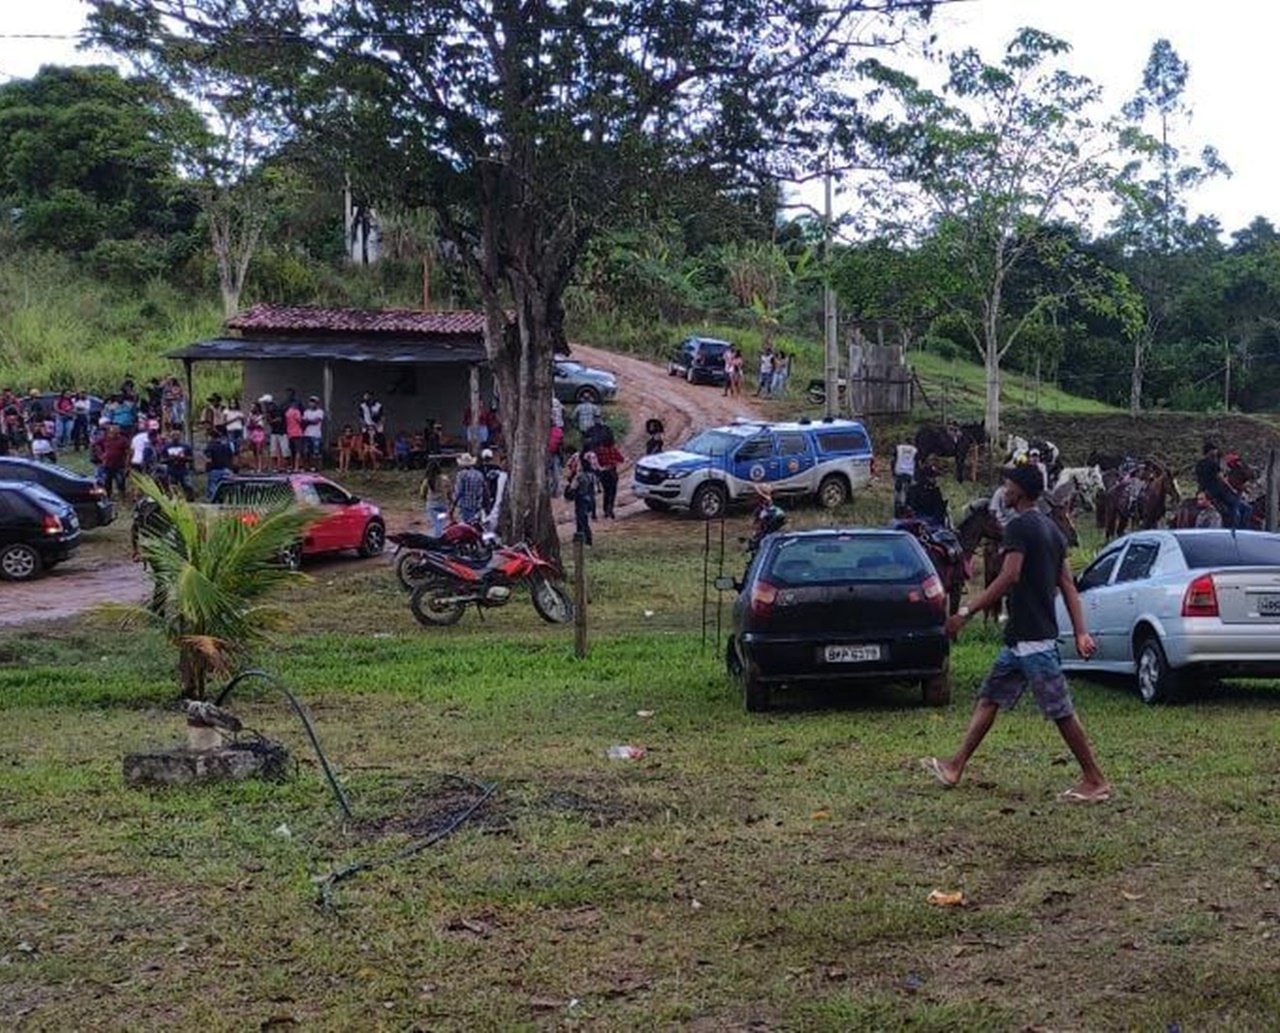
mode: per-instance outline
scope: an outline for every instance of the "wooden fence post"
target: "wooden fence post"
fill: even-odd
[[[587,651],[587,604],[585,566],[585,545],[580,535],[575,537],[573,542],[574,564],[574,622],[575,626],[574,647],[575,658],[585,658]]]
[[[1266,514],[1266,529],[1270,532],[1275,532],[1280,521],[1280,457],[1275,447],[1269,451],[1266,478],[1267,501]]]

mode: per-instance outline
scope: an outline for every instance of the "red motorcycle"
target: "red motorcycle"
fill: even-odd
[[[447,526],[439,537],[413,532],[402,532],[388,535],[388,540],[396,545],[395,570],[397,578],[406,591],[412,591],[431,578],[433,570],[425,561],[427,554],[432,552],[454,554],[473,560],[487,561],[498,543],[497,535],[483,531],[478,524],[457,522]]]
[[[555,564],[541,556],[535,546],[525,543],[496,547],[487,560],[439,552],[425,552],[422,562],[425,580],[414,589],[409,603],[415,618],[424,625],[450,625],[458,621],[468,605],[475,604],[478,610],[503,606],[510,602],[513,586],[528,582],[533,605],[539,616],[550,623],[567,623],[573,619],[574,609],[569,596],[559,584],[563,574]]]

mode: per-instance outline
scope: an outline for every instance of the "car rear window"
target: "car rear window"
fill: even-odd
[[[828,537],[785,539],[772,551],[767,570],[763,572],[766,580],[781,587],[790,587],[811,584],[830,584],[918,580],[928,575],[919,550],[906,535],[841,535]]]
[[[816,438],[821,452],[862,452],[869,451],[870,445],[866,433],[857,429],[841,429],[843,430],[822,431],[817,433]]]
[[[261,507],[281,507],[293,503],[293,492],[290,484],[279,482],[249,481],[238,483],[222,482],[213,500],[215,504]]]
[[[1229,532],[1180,535],[1177,540],[1189,568],[1194,569],[1214,567],[1252,566],[1280,566],[1280,536],[1256,534],[1233,534]]]

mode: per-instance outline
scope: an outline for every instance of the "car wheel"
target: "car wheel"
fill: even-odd
[[[385,525],[381,521],[373,520],[366,525],[358,551],[360,556],[368,558],[381,554],[384,550],[386,539]]]
[[[668,366],[668,376],[676,376],[677,372],[676,368],[673,364],[669,363]]]
[[[833,509],[845,504],[850,499],[850,491],[847,479],[837,474],[830,474],[821,481],[817,493],[819,502],[824,508]]]
[[[646,498],[644,501],[645,506],[649,509],[656,512],[665,512],[669,511],[670,507],[669,503],[661,500]]]
[[[1177,693],[1178,681],[1177,675],[1170,667],[1162,647],[1155,636],[1148,634],[1138,642],[1136,667],[1137,685],[1141,699],[1148,704],[1168,702],[1174,699]]]
[[[584,403],[599,404],[602,399],[598,390],[589,386],[585,386],[577,390],[575,397],[576,402],[580,404]]]
[[[768,686],[760,679],[758,666],[750,661],[740,658],[731,643],[728,648],[726,656],[726,663],[731,677],[736,680],[742,692],[746,712],[757,713],[768,711],[771,705],[771,696]]]
[[[686,379],[688,383],[692,385],[696,384],[696,380],[695,375],[693,368],[688,368],[686,375]]]
[[[691,512],[696,516],[705,520],[717,519],[723,515],[728,502],[726,489],[721,485],[713,482],[701,484],[694,492],[691,501]]]
[[[302,564],[302,547],[301,543],[294,543],[281,551],[280,556],[281,563],[287,569],[291,571],[300,571]]]
[[[30,580],[40,573],[42,566],[40,554],[31,546],[24,543],[13,543],[0,550],[0,576],[7,580],[20,581]]]
[[[952,682],[949,659],[939,673],[922,680],[921,684],[923,701],[926,706],[948,706],[951,700]]]

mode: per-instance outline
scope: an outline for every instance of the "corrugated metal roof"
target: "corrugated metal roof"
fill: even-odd
[[[403,339],[350,340],[334,339],[309,340],[296,337],[248,338],[223,338],[200,341],[167,354],[168,358],[204,361],[279,360],[300,359],[388,363],[471,364],[486,361],[485,349],[480,341]]]
[[[275,333],[282,332],[345,333],[405,336],[483,336],[485,324],[484,312],[463,310],[457,311],[431,312],[405,309],[349,309],[259,304],[229,319],[225,325],[229,329],[252,333],[259,332]]]

